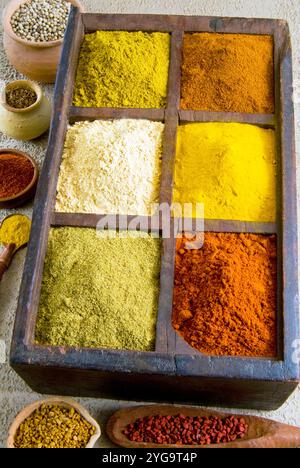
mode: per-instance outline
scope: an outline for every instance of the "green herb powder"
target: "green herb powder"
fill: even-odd
[[[148,234],[137,232],[130,233],[135,237],[126,238],[116,232],[82,228],[61,227],[51,229],[47,254],[45,262],[40,304],[36,328],[36,343],[63,346],[98,347],[149,351],[154,350],[159,288],[160,256],[161,241]],[[111,237],[112,232],[115,237]]]

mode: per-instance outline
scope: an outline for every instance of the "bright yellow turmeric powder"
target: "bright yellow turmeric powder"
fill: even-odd
[[[81,49],[77,74],[73,101],[75,106],[92,107],[126,107],[161,108],[166,105],[167,87],[169,63],[170,35],[166,33],[156,33],[113,31],[99,31],[86,35]]]
[[[31,223],[30,219],[24,215],[19,214],[10,216],[4,219],[0,225],[0,244],[6,245],[11,243],[15,244],[17,249],[24,245],[28,243],[30,233]]]
[[[204,217],[208,219],[220,219],[262,222],[274,222],[276,217],[275,201],[276,193],[275,185],[276,177],[275,135],[273,130],[261,128],[253,125],[234,123],[194,123],[180,126],[178,132],[173,201],[181,203],[204,203]],[[194,208],[194,217],[196,212]]]

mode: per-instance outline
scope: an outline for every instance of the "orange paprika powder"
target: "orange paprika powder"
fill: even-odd
[[[226,233],[206,233],[203,247],[196,250],[188,250],[186,237],[177,239],[173,309],[172,323],[176,331],[193,347],[206,354],[216,355],[276,357],[276,235],[266,235]]]
[[[196,109],[212,111],[258,113],[274,113],[274,77],[273,40],[272,36],[263,35],[203,33],[184,34],[181,88],[181,109]]]

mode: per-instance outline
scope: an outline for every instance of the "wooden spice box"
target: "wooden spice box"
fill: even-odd
[[[281,405],[296,387],[299,379],[299,363],[293,359],[295,341],[299,336],[297,248],[296,179],[291,47],[287,22],[278,20],[148,15],[117,15],[83,14],[72,7],[56,84],[52,123],[47,153],[35,202],[32,230],[21,288],[11,349],[11,366],[37,392],[91,396],[107,396],[125,399],[157,400],[195,402],[199,404],[269,409],[274,409]],[[82,120],[108,119],[112,118],[143,118],[165,122],[165,128],[161,191],[161,202],[171,202],[177,127],[180,123],[198,121],[243,122],[275,129],[277,138],[278,170],[277,195],[278,205],[277,223],[259,223],[210,220],[205,222],[205,231],[235,232],[276,233],[278,241],[278,357],[274,359],[205,356],[186,344],[174,331],[171,324],[175,247],[175,239],[163,240],[161,279],[155,353],[104,349],[70,348],[38,346],[34,344],[34,332],[45,256],[50,226],[69,226],[96,227],[100,215],[54,213],[57,182],[67,125]],[[275,86],[276,111],[274,115],[210,112],[179,110],[182,43],[184,32],[204,32],[266,34],[274,36]],[[80,47],[85,33],[102,30],[158,31],[171,32],[171,51],[167,103],[166,109],[81,108],[72,106],[73,87]]]

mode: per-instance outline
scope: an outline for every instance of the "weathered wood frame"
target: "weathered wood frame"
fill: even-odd
[[[48,148],[39,184],[34,208],[31,238],[29,243],[19,300],[11,349],[11,365],[35,391],[47,393],[112,396],[125,399],[173,400],[242,407],[273,409],[281,405],[295,388],[299,379],[299,363],[293,359],[295,341],[299,336],[297,249],[296,170],[294,138],[294,116],[292,94],[292,64],[290,40],[287,23],[281,20],[145,15],[116,15],[82,14],[76,9],[72,8],[66,33],[60,66],[56,82],[53,113]],[[64,225],[94,227],[99,219],[99,215],[54,213],[54,207],[57,182],[63,146],[68,122],[128,117],[165,121],[165,130],[161,190],[161,201],[170,202],[172,198],[173,173],[177,125],[182,122],[203,121],[244,122],[275,129],[277,138],[278,168],[278,206],[276,223],[249,223],[219,220],[205,222],[205,231],[276,233],[278,241],[278,357],[274,359],[205,356],[188,346],[171,328],[171,314],[175,248],[173,239],[163,240],[160,298],[155,352],[142,352],[101,349],[46,347],[34,344],[34,329],[39,300],[42,273],[50,226]],[[183,33],[202,32],[270,34],[274,39],[275,85],[276,112],[272,115],[193,111],[179,110],[180,90],[180,73]],[[81,42],[85,34],[100,29],[163,31],[171,33],[171,54],[167,104],[166,109],[134,109],[80,108],[71,106],[74,80]]]

